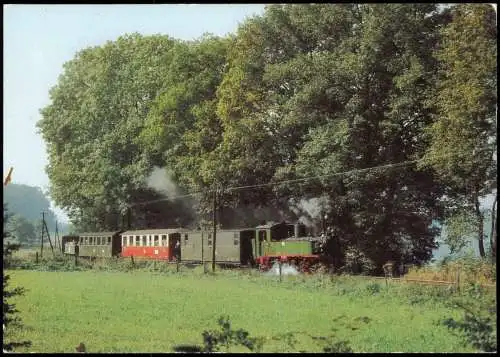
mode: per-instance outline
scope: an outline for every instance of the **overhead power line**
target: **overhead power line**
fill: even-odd
[[[329,178],[355,173],[362,173],[374,170],[386,169],[406,166],[424,160],[422,159],[418,159],[405,161],[398,163],[393,163],[359,169],[353,169],[325,175],[319,175],[300,178],[280,181],[276,181],[267,183],[251,185],[237,186],[226,188],[223,191],[235,191],[252,188],[256,188],[281,185],[293,183],[304,182],[311,180]],[[203,190],[182,195],[170,196],[165,198],[135,203],[128,205],[129,208],[136,206],[149,204],[176,199],[196,196],[202,194]],[[458,155],[454,153],[437,157],[435,158],[444,158]]]

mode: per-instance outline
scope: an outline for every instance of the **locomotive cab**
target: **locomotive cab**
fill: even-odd
[[[304,224],[299,223],[293,224],[284,222],[276,224],[271,224],[258,226],[256,229],[256,237],[254,245],[254,254],[256,257],[263,256],[278,255],[301,254],[312,254],[312,244],[306,237],[306,228]]]

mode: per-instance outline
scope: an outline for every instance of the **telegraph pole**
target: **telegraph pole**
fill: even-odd
[[[41,258],[43,257],[43,253],[44,237],[44,212],[42,212],[42,216],[41,235],[41,249],[40,256]]]
[[[52,252],[55,257],[54,249],[50,238],[50,234],[46,223],[44,217],[44,212],[42,212],[42,221],[43,225],[42,230],[43,232],[43,227],[45,227],[47,234],[47,235],[51,249]],[[43,236],[42,234],[42,238],[43,240]],[[43,249],[43,244],[42,247]]]
[[[218,186],[214,185],[213,207],[213,239],[212,260],[212,271],[215,272],[216,249],[216,241],[217,221],[217,187]]]
[[[58,227],[58,223],[56,219],[55,237],[55,241],[56,249],[57,249],[59,245],[59,248],[62,252],[62,248],[61,243],[59,237]]]

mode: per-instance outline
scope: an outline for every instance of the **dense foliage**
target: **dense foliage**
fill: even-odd
[[[73,222],[81,229],[116,229],[131,216],[133,227],[192,223],[194,218],[211,210],[213,190],[218,188],[225,215],[220,216],[223,225],[257,224],[256,207],[272,207],[267,216],[288,218],[301,202],[323,197],[321,210],[333,232],[327,252],[356,251],[373,264],[376,273],[385,261],[420,264],[430,259],[438,231],[431,222],[471,209],[481,227],[484,213],[479,208],[478,199],[496,189],[496,105],[496,27],[493,7],[483,4],[467,4],[443,7],[433,4],[290,4],[268,6],[263,15],[247,19],[232,36],[221,38],[207,35],[193,41],[178,41],[165,36],[126,35],[104,45],[82,50],[66,66],[56,86],[50,91],[51,103],[42,110],[43,119],[37,124],[48,146],[51,195],[57,204],[69,210]],[[135,203],[164,197],[147,182],[155,167],[161,167],[176,186],[175,193],[200,192],[193,200],[174,200],[139,206]],[[482,228],[476,236],[482,243]],[[237,190],[230,188],[261,185]]]
[[[12,257],[12,253],[18,250],[20,246],[19,244],[14,244],[9,242],[10,233],[7,228],[8,222],[11,217],[8,212],[6,205],[4,203],[3,210],[4,210],[3,215],[4,226],[3,231],[3,302],[3,313],[2,317],[3,325],[3,331],[4,335],[14,327],[18,327],[22,326],[21,320],[15,305],[11,299],[16,296],[24,294],[25,290],[21,287],[11,288],[9,283],[10,275],[6,273],[5,269],[9,267],[9,263]],[[3,351],[11,351],[15,348],[24,346],[26,347],[31,345],[31,341],[13,341],[9,338],[4,337],[3,342]]]

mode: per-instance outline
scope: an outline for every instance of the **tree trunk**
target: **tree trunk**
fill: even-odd
[[[485,255],[484,242],[484,218],[480,210],[479,196],[476,190],[475,201],[475,211],[477,219],[478,229],[478,235],[479,251],[481,258],[484,258],[486,254]]]
[[[492,260],[493,262],[496,261],[496,240],[497,236],[496,231],[496,211],[497,197],[495,194],[495,199],[492,205],[491,216],[491,225],[490,240],[490,244]]]

